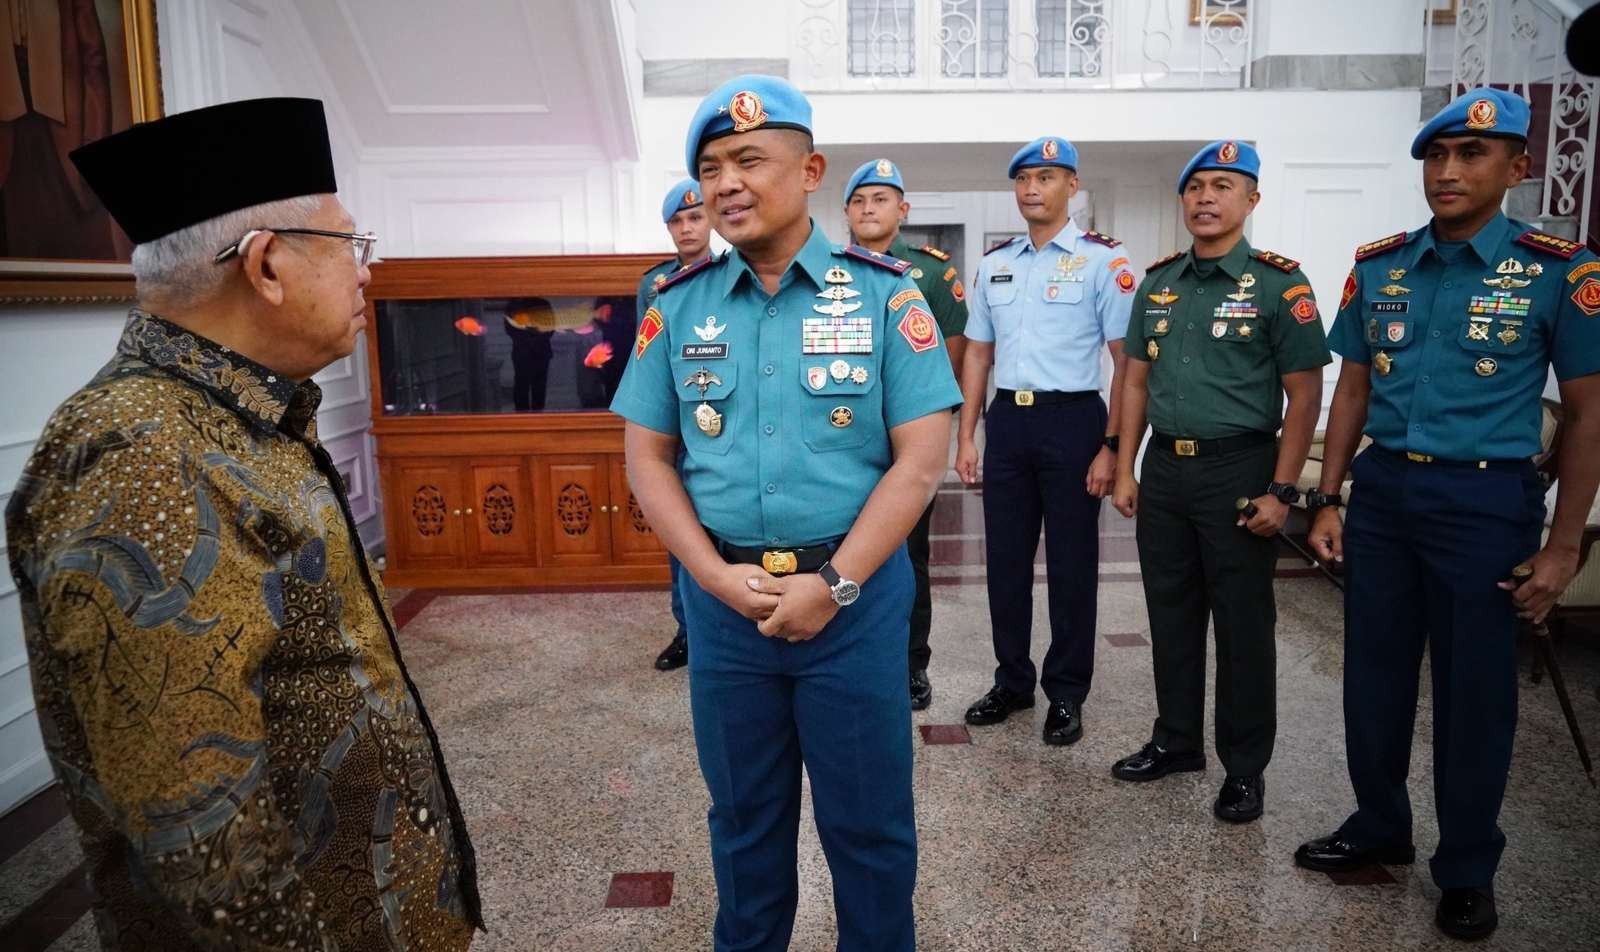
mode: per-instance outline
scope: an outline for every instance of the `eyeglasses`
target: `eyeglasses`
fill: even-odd
[[[362,234],[309,228],[271,228],[267,229],[253,229],[245,233],[239,240],[216,253],[214,263],[220,264],[236,256],[242,256],[248,243],[260,234],[269,233],[281,235],[307,235],[343,239],[351,242],[351,251],[358,268],[367,266],[371,260],[378,235],[370,232]]]

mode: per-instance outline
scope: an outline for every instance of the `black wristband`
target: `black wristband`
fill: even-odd
[[[1267,494],[1272,495],[1286,505],[1292,505],[1300,500],[1301,494],[1298,488],[1292,484],[1274,482],[1269,483]]]
[[[1103,445],[1108,448],[1113,452],[1119,452],[1120,434],[1114,434],[1103,437]]]
[[[1306,507],[1309,512],[1314,512],[1322,508],[1330,506],[1337,508],[1345,505],[1340,493],[1324,494],[1318,490],[1314,489],[1306,494]]]

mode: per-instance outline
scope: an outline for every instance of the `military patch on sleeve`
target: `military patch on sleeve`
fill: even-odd
[[[1296,319],[1297,323],[1304,324],[1312,323],[1317,317],[1317,310],[1315,302],[1311,296],[1304,296],[1298,299],[1290,309],[1291,315]]]
[[[1312,290],[1310,286],[1306,284],[1301,284],[1292,287],[1282,293],[1282,298],[1286,301],[1291,301],[1297,297],[1311,294]]]
[[[1567,274],[1567,281],[1570,283],[1575,283],[1585,275],[1600,272],[1600,261],[1590,261],[1576,267]]]
[[[1253,257],[1285,273],[1291,273],[1300,267],[1300,263],[1271,251],[1257,250]]]
[[[1092,231],[1084,232],[1085,239],[1113,248],[1120,246],[1121,242],[1113,237]]]
[[[953,265],[943,273],[942,280],[948,282],[957,276],[957,270]]]
[[[1592,317],[1600,314],[1600,279],[1590,277],[1577,287],[1570,297],[1585,315]]]
[[[1519,243],[1569,260],[1577,255],[1583,249],[1584,245],[1531,229],[1514,239]]]
[[[1164,266],[1174,261],[1183,256],[1186,252],[1181,250],[1172,253],[1153,262],[1146,268],[1147,272]]]
[[[851,257],[874,264],[902,275],[913,267],[909,262],[876,252],[858,245],[850,245],[843,248],[843,253]]]
[[[950,255],[942,250],[930,245],[924,245],[919,249],[942,262],[948,262],[950,259]]]
[[[1340,310],[1342,311],[1347,308],[1358,292],[1358,282],[1356,274],[1356,270],[1353,266],[1344,285],[1340,303]]]
[[[719,256],[709,256],[698,262],[689,265],[667,276],[666,280],[659,283],[657,290],[661,291],[680,283],[697,274],[701,273],[714,264],[719,264],[726,258]]]
[[[905,304],[914,300],[925,300],[924,296],[920,290],[914,288],[901,291],[892,297],[887,304],[890,310],[897,310]]]
[[[1121,270],[1116,277],[1116,282],[1122,293],[1126,294],[1134,291],[1137,283],[1130,271],[1126,270]]]
[[[964,288],[962,282],[958,279],[953,282],[951,289],[951,294],[955,301],[960,302],[964,302]]]
[[[935,348],[938,343],[935,323],[931,315],[920,307],[912,307],[899,323],[898,330],[907,341],[913,351],[919,353]]]
[[[664,323],[661,313],[654,307],[649,307],[640,321],[636,342],[636,358],[642,358],[651,342],[664,330]]]
[[[1107,269],[1113,272],[1130,264],[1128,257],[1117,257],[1108,263]]]
[[[986,256],[1010,245],[1019,240],[1018,238],[1014,237],[997,243],[984,252]]]
[[[1401,232],[1382,239],[1359,246],[1354,253],[1355,260],[1361,261],[1399,246],[1405,243],[1407,236],[1407,232]]]

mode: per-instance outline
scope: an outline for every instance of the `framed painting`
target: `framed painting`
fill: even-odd
[[[3,0],[0,11],[0,304],[107,303],[132,299],[131,243],[74,168],[68,154],[81,145],[162,115],[154,0]]]

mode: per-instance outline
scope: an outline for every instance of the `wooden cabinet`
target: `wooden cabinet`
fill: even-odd
[[[628,483],[622,450],[623,420],[604,410],[511,410],[507,407],[592,406],[621,377],[614,367],[591,374],[562,364],[562,346],[579,357],[589,353],[589,335],[598,338],[603,302],[609,319],[631,301],[639,277],[659,256],[568,256],[559,258],[391,260],[374,265],[369,302],[368,356],[373,384],[374,433],[383,488],[389,585],[440,588],[664,586],[668,582],[667,553],[641,511]],[[555,321],[557,344],[572,315],[592,307],[596,323],[571,329],[572,340],[543,352],[519,330],[499,327],[517,307]],[[472,315],[472,323],[438,323],[440,313]],[[385,341],[382,334],[405,329],[406,341]],[[544,312],[525,302],[549,295]],[[384,368],[384,359],[410,363]],[[404,392],[384,394],[385,385]],[[432,321],[426,328],[407,321]]]

